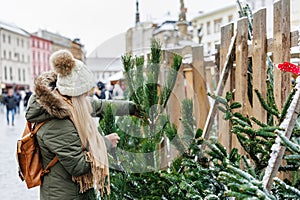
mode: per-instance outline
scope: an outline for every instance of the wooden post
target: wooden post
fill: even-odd
[[[281,0],[274,3],[274,24],[273,55],[273,59],[274,65],[286,61],[290,62],[291,33],[290,35],[290,0]],[[275,101],[279,111],[282,109],[283,105],[289,94],[291,89],[291,73],[281,71],[277,69],[274,69],[274,91]],[[286,178],[291,179],[291,173],[281,173],[277,176],[283,179]],[[286,164],[285,162],[281,164]]]
[[[273,60],[274,64],[281,63],[285,61],[290,62],[290,0],[281,0],[274,3],[274,25],[273,56]],[[276,104],[280,111],[291,89],[291,82],[290,78],[291,76],[289,73],[280,71],[281,70],[274,69],[274,92]]]
[[[208,66],[210,67],[206,67],[205,70],[206,75],[205,73],[206,79],[205,77],[206,82],[208,85],[208,92],[213,93],[215,89],[214,86],[213,81],[216,79],[213,79],[213,75],[211,71],[213,70],[212,67]]]
[[[169,99],[167,108],[167,112],[170,119],[170,123],[176,125],[179,137],[182,137],[183,129],[181,122],[182,101],[185,97],[184,86],[183,67],[183,65],[181,65],[180,69],[179,69],[177,78],[175,84],[175,85]],[[172,160],[180,153],[182,153],[183,152],[178,152],[174,146],[171,146],[170,155],[169,159]],[[172,144],[172,141],[169,142]]]
[[[237,27],[239,27],[239,31],[237,32],[236,53],[236,58],[235,81],[235,88],[234,101],[239,102],[241,103],[242,107],[236,110],[239,112],[245,116],[247,116],[249,111],[248,109],[249,105],[248,95],[248,82],[247,78],[248,74],[247,75],[248,67],[248,19],[244,17],[240,19],[239,19],[237,23]],[[236,148],[238,149],[240,154],[243,152],[242,148],[235,134],[232,137],[232,148]]]
[[[196,128],[200,128],[203,129],[205,124],[206,119],[209,111],[209,101],[208,101],[206,85],[205,78],[204,59],[203,46],[196,46],[192,48],[192,71],[193,76],[194,104],[194,112],[196,120]]]
[[[255,88],[261,93],[262,97],[266,100],[267,93],[266,86],[266,66],[267,44],[266,21],[266,9],[261,9],[253,15],[253,29],[252,52],[252,66],[253,74],[252,72],[253,82],[253,116],[264,123],[266,123],[267,119],[267,113],[265,109],[263,109],[254,91]],[[258,126],[254,125],[258,128]]]
[[[224,87],[230,71],[232,68],[234,60],[235,49],[236,41],[236,34],[232,37],[231,41],[226,58],[226,61],[222,70],[220,77],[216,90],[216,95],[220,95],[223,93]],[[208,114],[203,131],[202,138],[206,141],[209,137],[210,132],[214,118],[215,118],[217,107],[217,103],[214,99],[213,101]],[[203,149],[205,149],[206,144],[204,144],[200,147]]]
[[[183,71],[184,71],[184,75],[186,82],[186,98],[191,99],[195,100],[194,99],[194,95],[193,78],[193,71],[191,66],[190,65],[187,67],[185,67]],[[199,113],[194,113],[194,115],[196,115]]]
[[[232,134],[230,130],[231,129],[231,125],[229,121],[226,121],[223,119],[224,113],[219,111],[218,114],[218,123],[219,129],[218,134],[219,132],[218,138],[219,142],[226,148],[228,153],[229,153],[232,147],[231,146]],[[221,69],[220,70],[222,71],[227,58],[226,58],[231,41],[231,39],[234,34],[234,24],[230,24],[221,28],[221,36],[220,57],[220,65]],[[233,91],[233,78],[232,74],[233,70],[231,69],[229,72],[228,78],[223,91],[222,96],[225,96],[227,91]]]

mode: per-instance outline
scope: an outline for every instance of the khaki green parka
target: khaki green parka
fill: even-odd
[[[36,123],[48,120],[39,130],[37,134],[37,138],[41,151],[43,165],[44,169],[50,161],[57,155],[59,161],[51,168],[49,173],[44,176],[42,184],[40,188],[40,200],[66,200],[89,199],[87,196],[88,193],[80,193],[78,184],[72,181],[72,176],[80,176],[90,171],[90,164],[85,158],[80,138],[76,129],[69,117],[69,112],[68,107],[61,97],[53,92],[55,90],[56,74],[51,72],[42,75],[37,78],[35,84],[35,94],[31,96],[28,105],[25,116],[27,120],[33,123]],[[96,117],[103,114],[108,103],[112,103],[116,108],[116,115],[135,114],[135,106],[132,102],[126,101],[105,101],[90,98],[93,109],[92,116]],[[109,140],[105,139],[108,151],[110,148]]]

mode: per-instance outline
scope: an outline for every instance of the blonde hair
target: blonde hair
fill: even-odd
[[[90,103],[85,94],[73,97],[72,98],[72,115],[74,124],[77,130],[83,146],[88,152],[87,154],[89,162],[91,162],[91,174],[86,174],[80,177],[73,177],[73,180],[79,182],[80,186],[81,186],[80,191],[83,192],[93,187],[102,193],[101,194],[102,196],[106,189],[106,191],[109,195],[110,191],[109,171],[108,164],[107,151],[106,146],[104,140],[98,131],[95,123],[91,116],[92,108]]]

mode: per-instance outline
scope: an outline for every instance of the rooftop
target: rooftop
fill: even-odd
[[[29,38],[30,34],[28,32],[12,23],[8,23],[6,22],[0,21],[0,29],[4,29],[12,32],[17,33],[21,35],[28,36]]]

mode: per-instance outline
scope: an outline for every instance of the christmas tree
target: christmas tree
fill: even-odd
[[[161,47],[157,41],[152,42],[150,58],[146,63],[143,57],[134,57],[127,55],[122,57],[129,93],[129,99],[135,102],[140,112],[140,118],[128,116],[116,118],[113,114],[113,106],[108,106],[104,117],[100,123],[101,130],[106,134],[117,132],[121,138],[117,151],[112,153],[110,160],[110,173],[112,194],[103,199],[228,199],[232,197],[239,199],[300,199],[299,163],[300,157],[300,131],[297,118],[299,113],[300,77],[296,82],[282,109],[280,111],[274,102],[273,85],[273,75],[274,65],[269,59],[268,76],[267,83],[268,89],[267,99],[263,99],[259,91],[254,89],[255,94],[259,99],[262,106],[268,113],[268,119],[265,123],[258,120],[254,116],[249,118],[236,111],[242,105],[238,102],[232,102],[232,94],[228,91],[225,97],[210,94],[219,104],[219,108],[224,114],[224,120],[230,120],[233,125],[231,130],[237,137],[245,153],[241,156],[234,147],[229,153],[214,137],[205,142],[201,137],[202,130],[196,130],[193,114],[193,102],[187,99],[182,101],[182,117],[183,133],[179,133],[177,127],[171,123],[166,111],[167,103],[175,83],[178,70],[181,64],[181,59],[180,55],[174,55],[172,64],[165,83],[159,83],[159,75],[161,60]],[[160,169],[160,155],[161,145],[164,140],[172,141],[172,145],[180,152],[180,156],[170,162],[167,168]],[[282,180],[276,176],[276,171],[285,172],[289,171],[293,174],[292,178]],[[286,71],[290,69],[294,71],[300,70],[288,62],[278,67]],[[281,159],[285,162],[273,162]],[[209,148],[203,149],[204,144]],[[282,151],[287,153],[278,155]],[[251,78],[249,84],[251,88]]]

